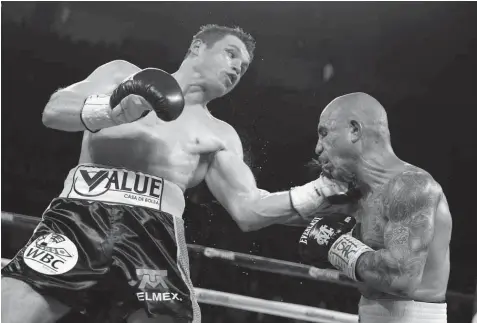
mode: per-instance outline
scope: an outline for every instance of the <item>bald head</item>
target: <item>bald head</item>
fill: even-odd
[[[344,95],[336,98],[325,108],[320,117],[320,123],[325,123],[332,127],[339,126],[346,126],[355,124],[360,127],[363,133],[374,139],[382,139],[387,142],[390,140],[388,121],[386,112],[383,106],[374,98],[366,93],[357,92]]]
[[[387,115],[382,105],[374,98],[366,93],[356,92],[357,93],[352,93],[341,96],[333,100],[324,110],[321,115],[321,119],[325,120],[332,119],[336,119],[348,122],[351,120],[356,120],[364,125],[373,126],[381,126],[388,127]]]

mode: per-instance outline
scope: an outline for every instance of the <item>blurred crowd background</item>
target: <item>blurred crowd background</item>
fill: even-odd
[[[55,90],[83,79],[98,66],[113,59],[124,59],[142,67],[157,67],[173,73],[179,66],[192,37],[203,24],[213,23],[240,26],[255,36],[257,43],[256,58],[240,85],[228,96],[209,104],[213,114],[236,127],[244,144],[246,159],[262,188],[275,191],[303,184],[318,174],[305,165],[313,156],[318,118],[323,108],[336,96],[355,91],[367,92],[377,98],[387,109],[393,146],[399,157],[427,170],[440,182],[448,198],[454,222],[451,250],[451,271],[448,303],[449,323],[468,323],[472,315],[477,273],[477,245],[474,233],[477,223],[475,192],[477,156],[476,114],[477,106],[477,7],[475,3],[387,3],[189,2],[2,2],[1,30],[2,178],[2,210],[40,217],[50,200],[60,193],[66,173],[77,164],[82,134],[61,132],[45,128],[41,121],[41,113],[50,96]],[[351,288],[254,271],[191,255],[192,281],[199,287],[353,313],[357,313],[359,293]],[[302,229],[276,226],[249,233],[242,233],[203,185],[187,192],[186,222],[188,242],[213,247],[298,262],[297,241]],[[203,306],[204,322],[298,322],[265,315],[211,306]],[[2,258],[11,258],[28,237],[28,233],[20,233],[2,225]]]

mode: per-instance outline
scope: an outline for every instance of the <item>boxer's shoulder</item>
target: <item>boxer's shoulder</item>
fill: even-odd
[[[241,155],[243,154],[243,148],[241,140],[239,135],[235,128],[226,122],[217,118],[213,117],[215,124],[216,128],[216,132],[220,137],[222,139],[226,142],[227,148],[232,150]]]
[[[390,180],[385,191],[384,198],[384,205],[388,210],[388,215],[392,217],[398,217],[402,214],[408,214],[415,210],[427,208],[432,208],[436,206],[442,194],[442,189],[438,182],[432,177],[430,173],[418,167],[410,165]]]
[[[101,69],[105,71],[109,71],[113,72],[118,70],[121,71],[136,72],[141,70],[139,67],[125,60],[117,59],[119,60],[114,60],[106,63],[98,67],[98,69]]]
[[[90,76],[89,78],[104,78],[113,79],[118,82],[121,82],[128,77],[142,70],[137,66],[127,61],[123,60],[113,60],[97,67]]]
[[[441,190],[439,183],[435,180],[431,174],[423,169],[416,166],[411,165],[407,165],[404,169],[390,180],[388,184],[389,189],[391,194],[397,191],[409,191],[409,193],[416,193],[420,192],[427,193],[434,193],[437,191]]]

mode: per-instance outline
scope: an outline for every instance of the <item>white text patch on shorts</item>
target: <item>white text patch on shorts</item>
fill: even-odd
[[[103,168],[91,166],[80,166],[75,171],[73,180],[73,184],[67,197],[71,198],[133,205],[160,210],[161,202],[161,198],[163,191],[163,179],[148,175],[123,169],[117,169]]]

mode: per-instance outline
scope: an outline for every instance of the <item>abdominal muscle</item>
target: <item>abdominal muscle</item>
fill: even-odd
[[[187,153],[187,145],[191,144],[197,135],[202,135],[206,128],[201,129],[198,125],[196,120],[183,116],[172,122],[165,122],[159,119],[151,112],[146,117],[135,122],[114,127],[103,129],[96,133],[85,132],[79,164],[92,163],[107,166],[124,168],[163,178],[178,185],[183,191],[198,184],[204,179],[208,167],[207,156]]]

